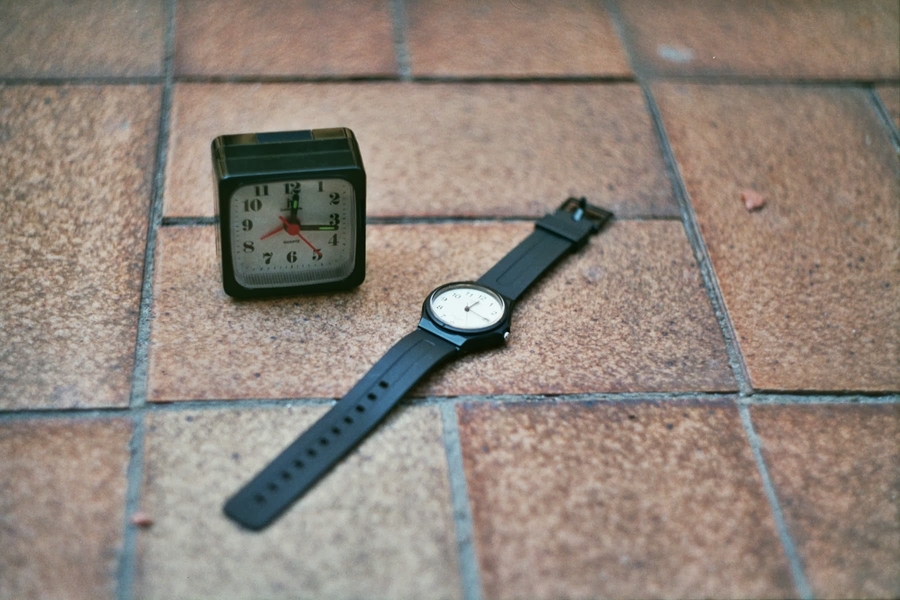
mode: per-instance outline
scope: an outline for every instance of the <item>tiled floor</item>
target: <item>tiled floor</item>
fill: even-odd
[[[823,1],[469,0],[126,1],[0,0],[0,261],[0,598],[304,598],[899,597],[900,577],[900,3]],[[370,438],[275,525],[259,535],[239,530],[220,513],[224,499],[354,384],[391,344],[415,326],[424,295],[444,281],[477,278],[531,230],[533,220],[573,193],[616,212],[616,220],[582,252],[567,259],[518,305],[508,346],[454,363],[427,378]],[[367,280],[350,294],[235,302],[221,291],[208,146],[217,134],[338,125],[355,130],[369,174]],[[741,198],[757,193],[767,202],[749,212]]]

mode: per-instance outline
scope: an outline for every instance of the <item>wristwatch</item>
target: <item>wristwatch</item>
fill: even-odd
[[[224,504],[225,515],[250,530],[262,530],[277,518],[366,437],[419,379],[445,360],[463,353],[499,345],[508,339],[512,306],[536,280],[566,254],[578,249],[612,217],[612,213],[587,203],[585,199],[569,198],[554,212],[537,221],[534,231],[477,281],[454,282],[438,287],[425,300],[417,329],[397,342],[350,391],[323,416]]]

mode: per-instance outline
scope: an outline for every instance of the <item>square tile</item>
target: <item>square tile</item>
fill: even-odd
[[[395,75],[396,71],[390,3],[377,0],[331,0],[325,4],[317,0],[255,0],[251,3],[235,0],[183,0],[177,4],[175,69],[178,76],[299,76]]]
[[[864,91],[842,88],[766,86],[702,86],[661,84],[653,88],[751,378],[753,388],[773,390],[850,390],[883,391],[900,389],[900,212],[896,211],[900,188],[896,156],[884,127]],[[741,198],[749,190],[767,199],[764,208],[748,212]]]
[[[534,229],[530,221],[417,225],[381,225],[367,227],[367,280],[354,292],[252,302],[231,300],[223,293],[213,227],[170,227],[159,230],[150,346],[149,399],[155,401],[231,398],[341,397],[400,338],[417,326],[423,300],[434,287],[450,281],[477,279]],[[504,349],[463,358],[428,379],[413,395],[572,393],[614,391],[735,390],[720,332],[680,222],[618,222],[593,240],[584,251],[565,260],[519,304],[513,317],[512,337]]]
[[[5,176],[0,202],[7,212],[0,221],[0,290],[0,338],[4,339],[0,357],[0,409],[126,405],[129,399],[158,123],[160,92],[156,86],[0,86],[0,170]]]
[[[894,0],[858,2],[798,0],[789,2],[765,3],[752,0],[692,0],[674,3],[661,0],[628,0],[619,4],[625,27],[634,46],[636,68],[658,75],[794,78],[805,79],[891,79],[900,76],[900,8]]]
[[[164,209],[165,216],[212,216],[214,205],[209,144],[220,134],[346,126],[356,133],[368,176],[367,205],[369,216],[539,216],[569,195],[585,196],[621,216],[679,216],[659,149],[659,145],[640,88],[634,85],[556,84],[451,84],[370,83],[366,84],[180,84],[175,87]]]
[[[755,406],[751,410],[754,427],[762,441],[763,454],[791,534],[816,597],[841,598],[900,598],[900,522],[897,517],[900,495],[900,404],[859,406],[846,405],[780,406]]]
[[[93,0],[89,2],[72,2],[65,0],[31,0],[26,2],[0,1],[0,77],[94,77],[157,76],[162,74],[164,47],[164,2],[160,0]]]
[[[130,423],[123,419],[88,421],[39,420],[27,422],[5,422],[0,425],[0,527],[3,533],[0,554],[0,598],[114,599],[116,590],[116,577],[125,517],[126,472],[129,456]]]
[[[736,408],[732,403],[577,403],[469,404],[458,407],[460,437],[485,598],[714,597],[719,598],[782,597],[794,594],[786,560]]]
[[[631,70],[611,21],[602,4],[585,0],[549,3],[532,0],[467,0],[448,3],[423,0],[414,0],[405,4],[408,22],[407,41],[412,72],[416,76],[491,76],[514,77],[565,76],[631,76]]]
[[[313,489],[289,509],[277,522],[259,534],[242,530],[221,513],[225,500],[320,416],[326,407],[283,407],[235,411],[173,411],[148,417],[142,508],[153,520],[153,526],[139,531],[139,564],[136,580],[136,597],[145,598],[331,598],[460,598],[460,590],[453,519],[440,413],[436,407],[405,407],[396,412]]]

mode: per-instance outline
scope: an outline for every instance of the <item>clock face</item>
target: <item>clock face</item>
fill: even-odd
[[[439,288],[433,292],[429,299],[429,308],[431,315],[445,325],[457,330],[472,331],[487,329],[498,324],[504,316],[505,302],[499,295],[487,288],[471,283],[456,283]]]
[[[235,281],[248,289],[274,288],[340,281],[354,270],[357,230],[354,189],[349,181],[338,178],[326,179],[282,180],[248,185],[238,188],[230,198],[230,224],[231,251]]]

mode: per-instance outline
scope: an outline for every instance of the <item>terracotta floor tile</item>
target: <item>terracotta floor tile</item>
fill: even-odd
[[[680,222],[617,222],[591,241],[589,248],[560,265],[519,303],[514,314],[510,341],[503,351],[468,357],[445,367],[427,390],[435,395],[530,393],[550,394],[643,391],[735,390],[735,383],[728,365],[724,343]],[[488,267],[513,247],[528,229],[510,240]],[[482,235],[471,234],[470,249]],[[450,246],[457,243],[453,235],[443,244]],[[497,224],[495,237],[508,226]]]
[[[226,85],[182,84],[175,88],[164,212],[166,216],[210,216],[214,211],[209,144],[219,134],[338,126],[349,126],[358,137],[368,177],[368,215],[373,216],[467,215],[542,215],[549,203],[559,203],[569,194],[585,196],[623,216],[647,215],[679,216],[641,90],[635,85],[556,84],[466,85],[378,83],[374,84]]]
[[[127,468],[131,427],[124,419],[97,421],[42,421],[0,423],[0,523],[3,527],[0,549],[0,597],[12,599],[50,598],[95,600],[115,597],[116,573],[123,531]]]
[[[5,176],[0,201],[6,212],[0,223],[0,328],[0,409],[120,405],[128,403],[135,342],[160,97],[158,88],[142,86],[85,87],[0,86],[0,171]]]
[[[394,75],[397,71],[394,55],[393,27],[389,3],[376,0],[330,0],[326,8],[319,0],[258,0],[248,3],[237,0],[182,0],[177,6],[175,70],[177,75],[221,76],[372,75]]]
[[[887,84],[876,87],[876,90],[884,106],[893,120],[896,127],[900,130],[900,84],[894,85]]]
[[[150,350],[149,399],[155,400],[230,398],[341,397],[393,343],[417,326],[423,299],[437,285],[454,280],[477,279],[532,230],[530,222],[516,223],[370,226],[367,231],[367,281],[352,293],[252,302],[234,302],[222,292],[213,228],[165,228],[160,230]],[[692,255],[679,222],[618,222],[593,241],[586,251],[564,263],[516,308],[510,342],[504,350],[463,358],[432,377],[414,395],[569,393],[600,391],[735,390],[723,343]]]
[[[164,1],[158,0],[149,2],[138,0],[97,0],[89,2],[71,2],[64,0],[31,0],[27,2],[7,1],[0,3],[0,76],[9,77],[142,76],[153,76],[162,74],[164,26]]]
[[[829,598],[900,598],[900,522],[897,517],[900,493],[900,405],[881,405],[755,406],[751,411],[754,427],[762,441],[763,453],[788,525],[816,597]]]
[[[781,597],[794,594],[788,568],[755,464],[734,404],[667,403],[464,404],[457,409],[461,442],[485,598],[712,597]]]
[[[608,15],[600,3],[578,0],[561,3],[544,3],[533,0],[470,0],[447,3],[414,0],[407,3],[408,32],[407,37],[412,73],[418,76],[629,76],[631,72],[628,62]]]
[[[897,78],[900,73],[900,9],[894,0],[878,0],[867,2],[843,2],[839,0],[764,3],[751,0],[693,0],[675,3],[662,0],[627,0],[619,4],[634,50],[637,67],[661,75],[704,75],[820,79],[878,79]]]
[[[153,526],[139,533],[140,562],[136,584],[136,598],[294,598],[298,597],[331,598],[459,598],[460,591],[453,520],[440,413],[435,407],[406,407],[389,418],[362,445],[267,530],[261,533],[246,532],[225,518],[221,509],[226,499],[325,411],[325,407],[288,407],[246,411],[182,411],[151,415],[147,422],[144,494],[141,508],[153,518]]]
[[[752,380],[754,388],[790,390],[900,390],[900,214],[897,209],[900,186],[896,156],[883,125],[863,92],[849,89],[733,86],[696,86],[660,84],[654,90]],[[761,194],[767,201],[763,209],[749,213],[741,199],[747,189]]]

